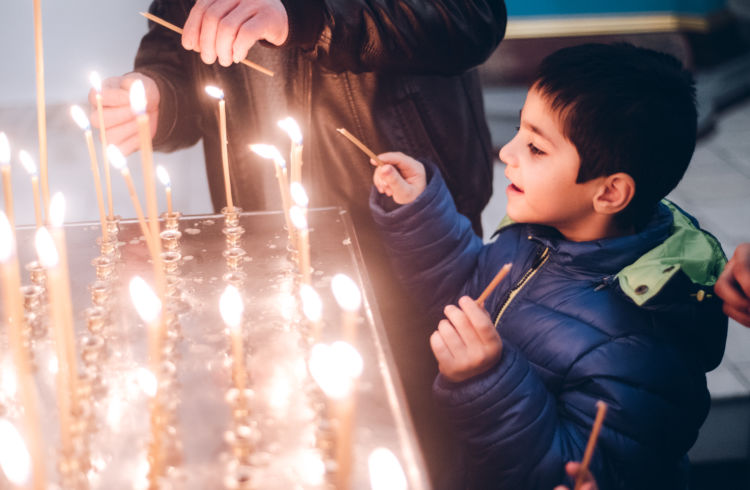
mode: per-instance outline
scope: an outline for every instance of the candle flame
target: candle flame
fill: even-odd
[[[89,76],[89,80],[92,86],[97,93],[101,93],[102,91],[102,81],[100,76],[97,71],[92,71]]]
[[[354,385],[354,381],[361,375],[363,364],[362,357],[356,349],[346,342],[338,341],[329,346],[324,344],[316,344],[311,350],[308,366],[311,375],[327,396],[333,399],[341,399],[349,395]]]
[[[107,148],[106,152],[108,160],[112,166],[121,171],[127,168],[127,163],[125,158],[122,154],[120,150],[114,145],[110,144]]]
[[[306,230],[308,227],[307,219],[303,209],[297,206],[290,206],[289,212],[290,218],[294,227],[299,230]]]
[[[220,311],[222,318],[227,325],[234,330],[239,329],[241,322],[244,308],[241,296],[237,288],[231,285],[228,285],[222,294],[220,300]]]
[[[49,269],[57,266],[59,262],[59,257],[57,249],[51,235],[46,227],[42,227],[37,230],[35,237],[35,245],[40,264],[45,268]]]
[[[305,450],[300,457],[300,466],[299,470],[304,482],[310,485],[321,485],[324,481],[326,470],[325,462],[319,452],[311,450]]]
[[[205,92],[210,96],[217,99],[222,100],[224,99],[224,94],[223,90],[215,86],[209,85],[205,87]]]
[[[0,132],[0,164],[6,165],[10,163],[10,147],[8,138],[4,132]]]
[[[6,215],[3,211],[0,211],[0,262],[6,262],[13,256],[15,247],[13,231],[9,221]]]
[[[344,311],[355,312],[360,308],[362,299],[360,290],[355,282],[350,278],[343,274],[336,274],[332,279],[331,285],[334,296],[338,304]]]
[[[51,197],[49,208],[49,220],[52,227],[58,228],[63,226],[66,207],[66,202],[64,196],[61,192],[57,192]]]
[[[29,153],[22,149],[19,153],[19,158],[23,166],[30,176],[37,176],[37,167],[33,159]]]
[[[266,144],[251,144],[250,147],[251,150],[263,158],[271,159],[277,164],[284,169],[286,163],[284,159],[279,151],[275,146]]]
[[[166,188],[171,188],[171,182],[169,174],[163,166],[159,165],[156,168],[156,173],[159,180]]]
[[[31,473],[31,458],[25,443],[18,430],[6,419],[0,419],[0,448],[0,465],[7,478],[13,485],[20,486],[24,486],[27,482]]]
[[[153,372],[146,368],[140,367],[136,372],[136,377],[138,384],[147,396],[153,398],[156,394],[158,385],[156,377]]]
[[[131,299],[141,319],[148,324],[155,322],[159,317],[162,307],[161,302],[150,286],[139,276],[134,276],[129,283],[129,288]]]
[[[2,385],[2,389],[5,395],[10,398],[14,398],[17,392],[18,383],[17,374],[14,365],[10,360],[6,360],[3,364],[2,371],[2,378],[0,382]]]
[[[280,128],[286,132],[292,141],[296,144],[302,144],[303,140],[301,131],[296,121],[292,117],[288,117],[281,120],[277,123]]]
[[[371,452],[368,458],[368,464],[371,487],[372,490],[404,490],[408,489],[405,473],[398,459],[389,449],[382,447],[378,447]]]
[[[301,183],[297,182],[292,182],[290,185],[290,191],[292,199],[296,205],[306,209],[309,203],[309,199],[304,187]]]
[[[77,105],[73,105],[70,109],[71,116],[76,123],[80,128],[82,130],[86,131],[91,129],[90,121],[81,107]]]
[[[129,90],[130,105],[133,112],[137,115],[145,114],[147,105],[144,83],[140,80],[137,80],[131,84],[130,91]]]
[[[303,312],[308,320],[312,322],[316,322],[320,320],[322,316],[322,302],[318,293],[309,284],[302,284],[300,287],[300,294],[302,302]]]

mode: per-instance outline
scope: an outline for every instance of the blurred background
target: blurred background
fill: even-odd
[[[670,198],[691,212],[718,238],[729,256],[739,242],[750,241],[750,16],[750,0],[630,0],[608,1],[580,0],[506,0],[509,16],[506,39],[480,70],[484,86],[487,116],[496,150],[512,137],[530,74],[545,55],[561,47],[591,41],[626,41],[671,53],[681,59],[696,74],[700,119],[700,139],[688,172]],[[62,2],[42,1],[50,189],[64,192],[68,202],[68,221],[96,221],[98,217],[85,138],[68,114],[71,103],[87,108],[88,74],[95,69],[104,78],[130,71],[140,37],[146,32],[146,20],[137,13],[148,9],[149,0],[78,0]],[[691,451],[692,475],[691,489],[750,489],[750,331],[731,320],[724,363],[708,375],[713,406],[698,441]],[[0,76],[0,130],[7,134],[12,146],[16,223],[34,224],[30,180],[16,158],[21,148],[38,157],[32,2],[0,2],[0,60],[4,67]],[[156,154],[156,163],[166,166],[172,178],[174,206],[184,214],[212,214],[200,145],[174,154]],[[504,215],[505,203],[503,165],[496,161],[494,196],[482,217],[487,237]],[[125,218],[133,215],[127,189],[119,175],[112,175],[115,210]],[[140,182],[139,155],[129,157],[135,182]]]

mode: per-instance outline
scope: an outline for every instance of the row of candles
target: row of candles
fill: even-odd
[[[51,200],[47,218],[57,239],[51,241],[43,222],[36,170],[29,154],[21,151],[20,159],[30,174],[34,191],[37,227],[37,241],[40,261],[47,271],[53,321],[58,347],[58,395],[63,446],[71,439],[66,433],[74,404],[76,375],[74,339],[62,221],[57,196]],[[107,145],[106,158],[123,176],[128,186],[135,211],[154,264],[156,293],[143,292],[146,282],[139,279],[131,281],[133,300],[143,320],[154,328],[149,329],[149,356],[152,372],[157,373],[163,324],[151,298],[156,298],[159,305],[164,302],[164,281],[155,193],[153,186],[154,176],[143,85],[136,81],[131,88],[131,107],[137,116],[142,147],[142,160],[146,182],[148,221],[142,210],[124,158],[114,146]],[[305,314],[312,326],[313,340],[320,335],[320,299],[311,285],[309,239],[306,211],[308,202],[307,196],[301,184],[302,142],[301,132],[292,118],[279,121],[279,126],[289,134],[291,141],[292,183],[288,179],[286,162],[277,149],[269,145],[250,145],[254,152],[274,162],[281,193],[285,219],[290,241],[297,250],[301,280],[299,293]],[[341,421],[337,444],[338,479],[340,488],[345,488],[350,469],[351,421],[354,407],[351,394],[361,368],[361,360],[351,344],[340,342],[331,346],[317,345],[310,352],[309,371],[318,384],[338,408],[335,415]],[[83,131],[89,152],[102,228],[102,247],[110,238],[107,233],[108,223],[114,218],[109,172],[105,173],[107,210],[101,184],[91,126],[83,110],[74,105],[70,114]],[[241,329],[237,312],[242,296],[230,285],[222,296],[222,315],[232,334],[232,348],[235,381],[242,390],[245,382]],[[38,426],[31,418],[35,417],[33,388],[21,391],[26,417],[26,431],[34,467],[34,484],[37,489],[43,487],[44,475],[41,454],[42,442],[31,429]],[[214,87],[207,87],[207,93],[219,100],[220,129],[223,149],[222,154],[228,214],[234,211],[226,148],[226,106],[222,91]],[[336,297],[344,311],[344,337],[349,342],[355,342],[356,320],[361,298],[349,300]],[[9,144],[4,134],[0,133],[0,162],[2,166],[6,208],[12,220],[12,192],[9,176]],[[20,290],[8,273],[3,273],[5,311],[11,312],[18,302],[11,292]],[[23,350],[17,345],[14,351],[20,385],[29,387],[32,381],[30,370],[24,369]],[[167,193],[167,215],[174,215],[171,199],[171,183],[165,170],[159,166],[157,173]],[[334,291],[359,291],[355,284],[346,282],[345,276],[335,276],[333,283],[342,283]],[[99,94],[101,85],[98,76],[93,73],[91,81]],[[9,238],[2,237],[5,244],[13,243],[12,230]],[[107,144],[104,130],[100,134],[103,147]],[[99,95],[97,111],[101,119],[101,99]],[[153,305],[143,312],[139,305]],[[17,316],[11,315],[11,323],[15,325]],[[152,414],[152,420],[158,420],[160,416]],[[350,367],[341,370],[342,362]],[[8,265],[8,270],[18,267]]]

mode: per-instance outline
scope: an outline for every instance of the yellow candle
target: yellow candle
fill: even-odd
[[[97,159],[90,123],[83,110],[79,106],[75,105],[71,107],[71,116],[77,124],[84,132],[90,158],[92,173],[93,174],[102,231],[102,240],[106,241],[108,237],[107,234],[107,227],[103,196]],[[106,164],[105,168],[110,168]]]
[[[163,166],[159,165],[156,169],[156,173],[158,178],[162,184],[165,188],[166,199],[167,207],[167,214],[171,216],[173,212],[172,201],[172,190],[170,177],[167,171]]]
[[[24,346],[22,330],[25,321],[24,317],[21,294],[21,283],[14,236],[11,225],[4,213],[0,212],[0,279],[3,289],[3,306],[5,314],[9,321],[8,337],[13,356],[14,364],[18,381],[20,399],[23,407],[25,431],[28,441],[29,450],[33,467],[33,488],[38,489],[46,489],[46,481],[42,438],[39,423],[38,402],[28,352]],[[4,443],[8,442],[3,438]]]
[[[276,171],[276,176],[280,186],[280,190],[284,215],[290,242],[294,247],[295,242],[294,235],[294,230],[289,213],[291,199],[290,194],[289,185],[286,172],[286,163],[277,148],[271,145],[263,144],[253,144],[249,146],[251,150],[263,158],[270,159],[274,162]]]
[[[11,227],[15,227],[14,220],[12,186],[10,160],[10,148],[8,139],[4,132],[0,132],[0,171],[2,175],[3,190],[4,194],[5,210],[6,215]]]
[[[28,152],[21,150],[19,153],[19,157],[23,166],[29,174],[31,179],[35,214],[35,219],[37,228],[42,227],[42,217],[39,187],[39,179],[36,165]]]
[[[220,312],[223,320],[230,330],[232,341],[233,369],[233,375],[236,386],[242,395],[246,386],[246,378],[244,356],[242,328],[242,317],[244,309],[241,296],[235,286],[227,286],[220,299]]]
[[[290,158],[291,170],[291,183],[301,183],[301,176],[303,140],[300,128],[296,121],[292,117],[288,117],[277,122],[278,126],[282,129],[289,135],[291,142]]]
[[[102,103],[102,84],[101,79],[98,73],[94,71],[90,75],[89,79],[96,92],[96,99],[99,124],[99,130],[102,155],[106,158],[105,153],[108,146],[105,127]],[[105,172],[105,181],[107,194],[108,216],[110,220],[114,218],[112,193],[111,186],[111,178],[109,166],[105,164],[104,168]]]
[[[308,284],[302,284],[299,291],[302,304],[303,313],[311,325],[311,332],[310,332],[313,342],[317,342],[320,338],[322,329],[322,302],[317,292]]]
[[[309,237],[308,223],[303,209],[297,206],[292,206],[290,210],[290,218],[295,227],[298,238],[299,269],[302,276],[302,284],[311,284],[310,256]]]
[[[42,29],[42,23],[41,0],[34,0],[34,23],[35,45],[36,84],[37,92],[37,111],[39,142],[39,148],[41,172],[42,188],[42,193],[44,209],[48,209],[49,205],[49,191],[47,165],[47,146],[45,92]]]
[[[226,123],[226,108],[223,91],[217,87],[213,86],[206,86],[205,90],[208,95],[219,100],[220,141],[224,178],[227,207],[228,212],[233,212],[234,208],[232,197],[228,158],[228,153],[227,144],[228,146]]]
[[[342,324],[344,335],[344,339],[348,342],[354,344],[357,336],[356,327],[358,319],[358,312],[360,308],[362,299],[360,290],[356,283],[350,278],[343,274],[336,274],[332,279],[331,286],[334,296],[338,304],[342,311]]]

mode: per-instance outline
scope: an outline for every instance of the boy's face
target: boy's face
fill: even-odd
[[[518,222],[541,224],[554,227],[569,239],[581,238],[594,216],[593,201],[594,194],[599,184],[599,178],[578,185],[576,181],[581,160],[575,147],[563,134],[561,122],[557,113],[553,112],[547,101],[534,87],[528,93],[521,115],[520,127],[515,137],[501,149],[499,155],[502,162],[506,164],[505,175],[511,182],[506,191],[508,200],[507,211],[508,216]]]

